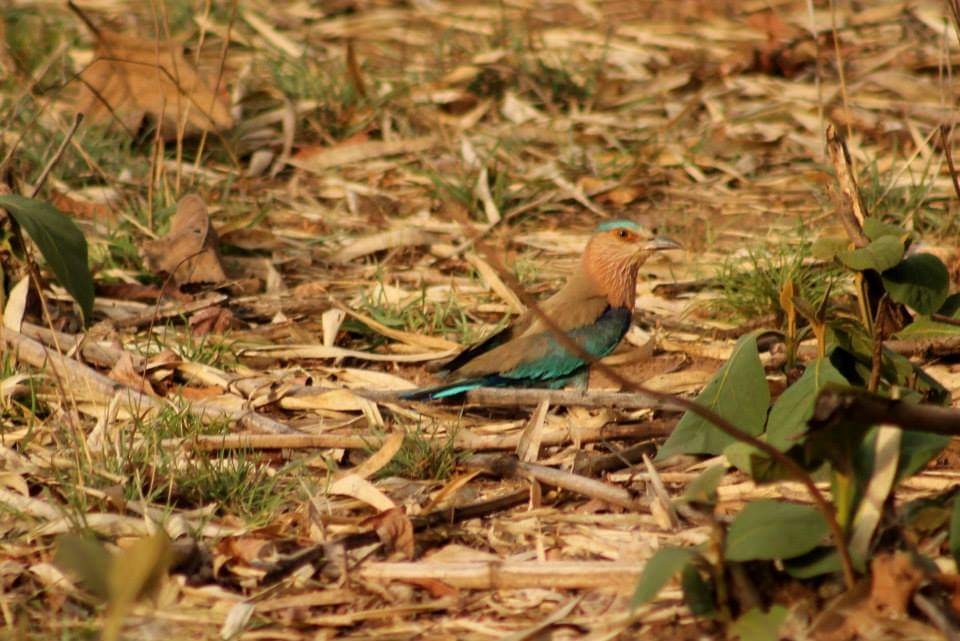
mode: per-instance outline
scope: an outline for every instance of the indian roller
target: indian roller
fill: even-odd
[[[539,305],[542,311],[575,342],[594,358],[600,358],[612,352],[629,329],[635,304],[636,284],[639,268],[653,252],[681,247],[674,240],[653,236],[636,223],[626,219],[601,222],[589,240],[578,266],[560,290]],[[452,398],[479,387],[534,387],[558,389],[570,385],[585,388],[588,375],[588,362],[568,351],[537,316],[528,311],[508,327],[465,349],[442,367],[438,374],[449,381],[437,386],[413,390],[400,395],[409,400],[434,400]]]

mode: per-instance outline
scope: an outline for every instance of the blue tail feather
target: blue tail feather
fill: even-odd
[[[587,380],[587,367],[575,371],[572,375],[553,379],[543,380],[528,378],[510,378],[497,374],[480,378],[463,380],[447,384],[411,390],[398,394],[401,399],[418,401],[452,399],[462,395],[471,390],[483,387],[511,387],[522,388],[537,387],[553,389],[559,389],[572,384],[578,389],[585,389]]]
[[[399,394],[399,398],[407,400],[434,400],[447,399],[461,395],[471,390],[484,386],[484,380],[471,380],[454,383],[424,388],[420,388]]]

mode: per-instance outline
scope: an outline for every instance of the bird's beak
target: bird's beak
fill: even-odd
[[[671,239],[663,237],[656,237],[644,244],[642,248],[644,250],[650,252],[675,249],[681,249],[682,247],[679,243]]]

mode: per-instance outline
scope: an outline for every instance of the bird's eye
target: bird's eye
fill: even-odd
[[[630,233],[628,230],[624,229],[620,229],[617,233],[618,238],[622,239],[626,239],[629,237]]]

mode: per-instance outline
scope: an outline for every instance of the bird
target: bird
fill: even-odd
[[[628,220],[609,220],[599,224],[587,243],[580,261],[561,289],[539,305],[540,309],[572,340],[595,359],[601,358],[614,350],[630,327],[635,304],[636,286],[639,268],[654,252],[681,248],[677,242],[668,238],[654,236],[638,223]],[[568,350],[544,322],[528,310],[509,326],[460,352],[437,373],[445,383],[401,393],[400,398],[413,401],[454,400],[471,390],[483,387],[560,389],[569,385],[586,389],[589,362]]]

